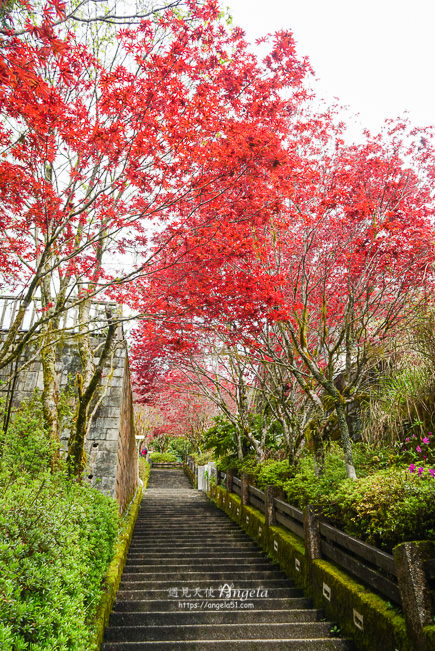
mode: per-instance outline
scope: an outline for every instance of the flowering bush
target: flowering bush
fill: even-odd
[[[411,474],[415,474],[422,479],[435,479],[435,440],[431,431],[422,437],[415,434],[406,438],[399,448],[404,460],[409,464],[408,469]]]

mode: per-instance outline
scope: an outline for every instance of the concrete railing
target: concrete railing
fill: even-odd
[[[197,489],[207,493],[210,489],[211,482],[216,483],[218,472],[216,468],[216,465],[213,461],[203,465],[197,465],[193,458],[189,454],[186,457],[186,464],[194,477]]]
[[[91,303],[91,307],[89,316],[90,330],[97,333],[103,328],[107,326],[107,308],[120,315],[121,306],[115,302],[94,299]],[[13,296],[0,296],[0,331],[8,331],[15,319],[21,306],[21,301],[19,297]],[[78,327],[79,319],[78,306],[77,301],[69,301],[65,306],[60,316],[59,330],[69,330],[74,333]],[[35,322],[44,316],[40,298],[34,298],[26,310],[19,331],[27,331],[31,329]]]

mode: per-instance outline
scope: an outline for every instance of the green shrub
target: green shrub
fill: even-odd
[[[151,453],[150,454],[150,458],[153,462],[160,463],[164,463],[175,462],[177,461],[177,457],[175,454],[167,452],[163,453],[157,452],[153,452]]]
[[[276,461],[271,459],[261,463],[258,473],[256,483],[259,488],[263,489],[268,485],[274,485],[283,488],[285,483],[289,478],[290,475],[294,473],[294,468],[290,466],[289,460],[287,459],[280,461]]]
[[[214,461],[213,453],[209,452],[205,452],[203,453],[194,453],[191,455],[197,465],[205,465],[210,462]]]
[[[283,483],[283,489],[287,496],[289,502],[302,509],[309,504],[319,507],[328,503],[328,496],[334,492],[338,484],[346,478],[346,472],[344,463],[341,452],[335,446],[331,446],[331,450],[325,459],[324,473],[318,477],[315,472],[314,459],[312,455],[307,454],[300,459],[298,465],[298,470],[293,477]]]
[[[192,447],[190,442],[187,438],[181,437],[173,437],[170,441],[167,452],[175,454],[178,457],[184,459],[185,455],[191,451]]]
[[[435,481],[431,479],[423,480],[409,473],[407,469],[390,468],[356,481],[347,480],[342,482],[331,499],[329,513],[335,508],[335,516],[344,529],[350,534],[363,539],[376,546],[390,550],[398,543],[408,540],[435,540]]]
[[[61,473],[51,474],[47,472],[39,478],[20,477],[12,480],[10,475],[0,476],[0,574],[2,578],[0,589],[0,637],[3,650],[33,649],[32,651],[73,649],[85,651],[89,647],[88,622],[94,611],[101,591],[101,584],[112,555],[113,545],[117,535],[117,504],[94,489],[71,482]]]
[[[3,651],[18,651],[26,649],[33,651],[88,651],[91,643],[91,622],[102,591],[102,582],[113,553],[113,547],[118,531],[118,507],[116,502],[91,487],[69,480],[61,465],[55,473],[49,470],[53,450],[44,428],[40,398],[37,394],[30,400],[25,402],[12,416],[7,432],[3,436],[0,465],[0,646]]]
[[[435,479],[422,479],[415,475],[410,474],[407,468],[392,467],[380,470],[370,475],[353,480],[346,479],[344,469],[337,456],[331,455],[326,458],[324,475],[317,477],[314,472],[314,465],[311,458],[307,457],[301,462],[299,470],[294,477],[284,482],[283,487],[289,502],[302,509],[309,504],[313,506],[318,515],[337,527],[352,535],[378,547],[391,551],[395,545],[407,540],[435,540]]]
[[[233,460],[236,460],[237,456],[237,438],[234,424],[229,422],[224,416],[216,416],[213,420],[215,424],[203,433],[203,440],[205,449],[212,450],[215,458],[227,456]]]
[[[19,409],[12,414],[6,433],[1,432],[2,446],[0,462],[0,472],[5,471],[15,476],[25,473],[32,477],[38,476],[40,472],[44,472],[50,464],[55,449],[45,429],[42,405],[40,395],[36,393],[31,399],[22,403]],[[3,422],[3,413],[0,417]]]
[[[401,460],[393,448],[382,446],[374,446],[363,443],[357,443],[353,445],[353,454],[355,466],[359,477],[367,476],[375,471],[389,468],[393,465],[401,464]]]

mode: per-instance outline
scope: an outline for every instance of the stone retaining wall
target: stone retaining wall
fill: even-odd
[[[87,457],[85,480],[102,492],[116,498],[122,512],[134,493],[137,485],[137,455],[134,428],[132,400],[128,355],[125,342],[121,332],[118,341],[118,346],[114,354],[113,371],[110,376],[110,367],[105,368],[105,376],[110,378],[108,389],[96,413],[90,429],[85,448]],[[16,377],[15,383],[10,379],[13,375],[14,367],[0,370],[0,379],[5,382],[0,388],[0,395],[7,396],[13,385],[13,404],[17,406],[23,399],[30,398],[36,388],[42,390],[43,385],[42,366],[37,358]],[[65,343],[59,351],[57,369],[59,387],[63,389],[72,384],[80,367],[80,360],[77,348],[73,343]],[[68,443],[68,432],[62,432],[61,437],[61,448],[66,451]],[[32,356],[32,351],[28,350],[20,360],[21,364]],[[100,343],[96,337],[94,349]]]

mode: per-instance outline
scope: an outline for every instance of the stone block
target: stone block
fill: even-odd
[[[321,558],[321,544],[319,526],[319,522],[314,512],[310,506],[308,506],[304,513],[305,548],[307,560],[311,562],[317,559]]]
[[[107,417],[110,418],[115,418],[119,421],[120,415],[120,410],[119,406],[108,405],[107,408]]]
[[[119,437],[119,428],[106,428],[105,433],[105,440],[110,441],[117,441]]]
[[[267,485],[265,489],[265,514],[266,524],[269,526],[274,526],[276,523],[276,511],[274,503],[274,499],[277,493],[276,487],[271,485]]]
[[[432,624],[432,607],[430,590],[426,576],[424,564],[429,558],[435,558],[435,542],[408,542],[400,544],[394,549],[394,556],[400,593],[402,601],[402,606],[409,636],[412,641],[414,651],[430,651],[426,637],[423,630],[424,626]]]
[[[118,450],[118,441],[116,440],[104,440],[99,442],[98,447],[98,451],[101,452],[108,452],[114,455],[116,455]]]
[[[93,426],[98,429],[101,430],[108,428],[113,428],[118,426],[119,420],[119,414],[116,416],[110,416],[100,417],[94,420]]]
[[[244,473],[242,473],[241,478],[241,500],[242,506],[247,506],[249,503],[249,488],[248,475]]]

